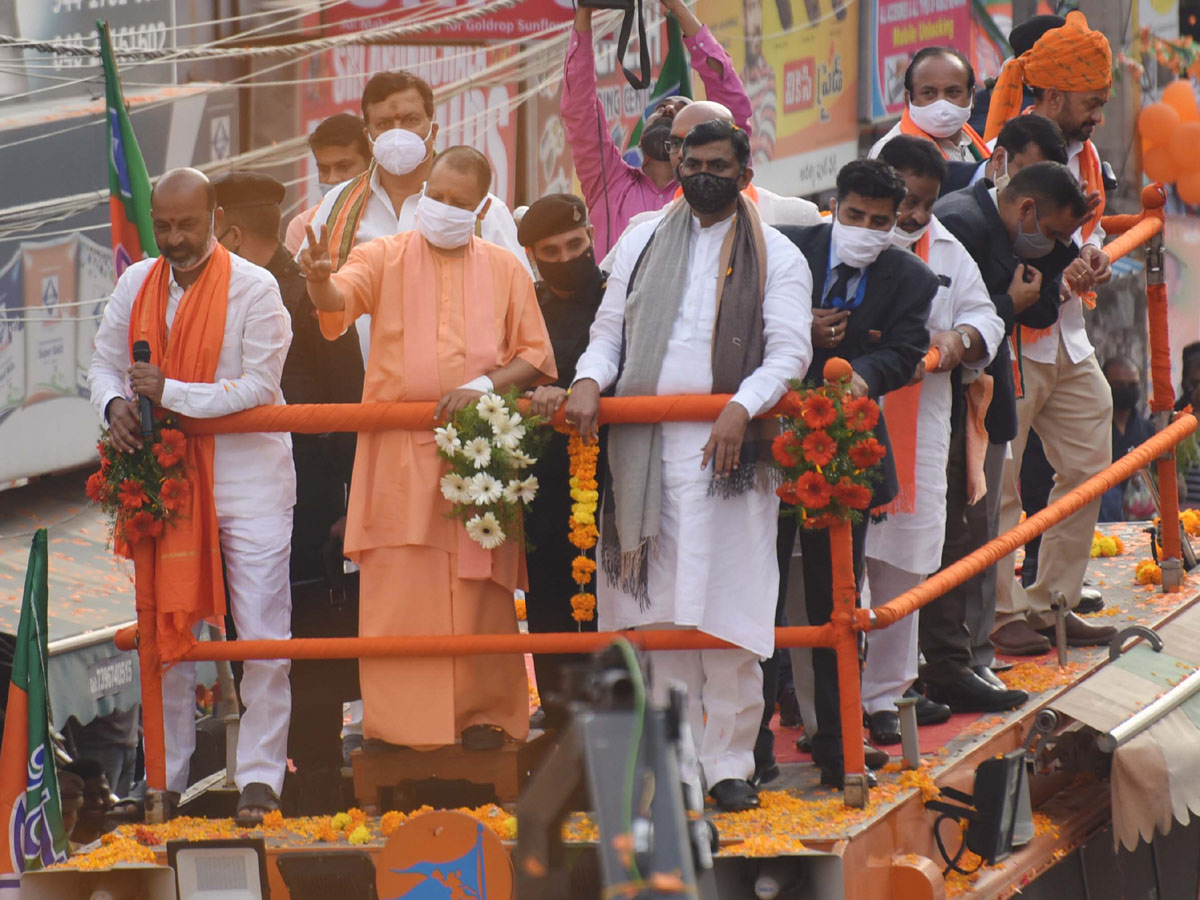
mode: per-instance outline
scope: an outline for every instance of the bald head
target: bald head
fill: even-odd
[[[193,168],[178,168],[169,171],[162,176],[154,187],[151,198],[151,211],[156,244],[165,259],[177,270],[189,270],[205,259],[213,238],[214,215],[217,203],[215,187],[203,172]]]
[[[714,119],[734,124],[732,112],[723,104],[711,101],[695,101],[682,108],[673,118],[671,129],[671,140],[668,145],[672,169],[677,168],[681,159],[682,141],[689,131],[697,125]]]

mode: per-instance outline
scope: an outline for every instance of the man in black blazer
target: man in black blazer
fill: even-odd
[[[957,237],[975,260],[1009,335],[1017,324],[1043,329],[1057,321],[1063,274],[1083,265],[1070,236],[1091,206],[1066,166],[1057,162],[1039,162],[1018,167],[1009,164],[1010,180],[999,190],[985,180],[941,198],[933,208],[940,221]],[[920,646],[926,661],[920,672],[929,696],[959,712],[996,710],[1004,686],[989,668],[992,661],[988,636],[994,616],[994,571],[989,586],[981,575],[921,609]],[[948,508],[943,564],[948,566],[996,536],[999,515],[989,515],[988,506],[998,513],[1005,446],[1017,433],[1015,385],[1009,348],[1005,345],[986,371],[993,377],[993,396],[985,421],[989,444],[985,465],[987,500],[968,507],[966,495],[966,403],[963,390],[956,391],[952,413],[952,435],[948,473]],[[1029,238],[1035,228],[1054,245],[1046,255],[1035,257]]]
[[[926,322],[939,280],[915,255],[891,247],[891,234],[906,187],[904,179],[881,160],[857,160],[844,166],[837,177],[837,200],[832,224],[779,229],[804,252],[813,276],[813,358],[805,381],[820,385],[825,362],[835,355],[848,360],[853,368],[851,391],[857,396],[879,397],[910,382],[930,342]],[[844,775],[835,652],[829,649],[815,649],[812,654],[817,723],[805,723],[813,738],[813,759],[821,768],[822,783],[842,788]],[[800,535],[803,559],[805,598],[809,625],[828,623],[832,614],[832,584],[828,530],[801,530]],[[788,569],[797,529],[796,520],[789,516],[780,523],[779,543],[782,595],[786,595]],[[876,488],[872,506],[890,502],[897,488],[893,461],[889,449],[883,482]],[[853,530],[853,554],[856,582],[861,583],[867,516]],[[886,430],[881,416],[877,437],[887,446]]]
[[[986,180],[999,187],[1005,186],[1011,177],[1022,168],[1035,162],[1048,161],[1066,164],[1068,159],[1066,140],[1059,126],[1052,120],[1039,115],[1029,114],[1015,117],[1005,124],[996,139],[992,157],[982,162],[949,162],[947,175],[942,184],[940,196],[972,186],[980,180]]]

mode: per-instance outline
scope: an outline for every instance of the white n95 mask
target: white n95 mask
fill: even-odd
[[[972,110],[971,105],[964,107],[944,99],[940,99],[924,106],[917,106],[910,103],[908,110],[910,119],[922,130],[933,137],[944,139],[957,134],[969,120]]]
[[[479,213],[488,201],[486,196],[474,210],[465,210],[430,198],[423,193],[418,200],[415,215],[416,229],[433,245],[442,249],[453,249],[466,245],[472,236]]]
[[[433,126],[431,122],[429,131],[424,138],[413,132],[402,128],[393,128],[384,132],[372,142],[373,155],[381,167],[390,174],[400,176],[408,174],[415,170],[429,155],[429,149],[426,144],[432,134]]]

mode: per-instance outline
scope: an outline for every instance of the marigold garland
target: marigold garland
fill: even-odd
[[[572,577],[580,590],[570,598],[573,619],[581,626],[583,622],[591,621],[595,618],[596,596],[588,589],[596,570],[596,563],[587,553],[595,546],[599,536],[596,519],[599,496],[596,477],[599,452],[598,442],[585,443],[577,432],[570,431],[568,445],[570,479],[569,484],[572,503],[569,524],[569,541],[580,553],[572,560]]]

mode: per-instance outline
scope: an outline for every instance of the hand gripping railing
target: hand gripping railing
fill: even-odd
[[[1143,192],[1143,213],[1105,218],[1104,227],[1111,233],[1123,233],[1103,249],[1113,261],[1144,245],[1147,251],[1147,282],[1153,392],[1151,407],[1164,427],[1154,437],[1030,519],[883,606],[868,610],[858,610],[848,525],[831,528],[834,605],[831,622],[818,626],[776,628],[776,647],[828,647],[836,651],[848,804],[866,804],[857,632],[886,627],[962,583],[1091,502],[1153,460],[1157,460],[1161,499],[1164,591],[1177,590],[1182,582],[1178,527],[1178,507],[1173,448],[1198,427],[1196,417],[1186,414],[1167,425],[1173,403],[1162,263],[1163,193],[1156,184]],[[652,631],[495,635],[425,635],[197,643],[184,657],[188,660],[319,659],[412,656],[487,655],[502,653],[584,653],[604,648],[620,635],[646,651],[724,649],[733,645],[698,631]],[[424,430],[432,426],[435,403],[429,402],[276,406],[260,407],[218,419],[186,420],[183,427],[191,434],[278,431],[313,433],[399,429]],[[165,788],[161,678],[153,595],[154,547],[148,539],[134,545],[138,625],[117,635],[118,647],[138,649],[141,667],[148,786],[156,796]],[[602,398],[599,421],[613,423],[715,420],[731,397],[727,395],[699,396]],[[150,816],[158,809],[152,796],[147,808]],[[925,362],[932,369],[937,360],[931,355]]]

